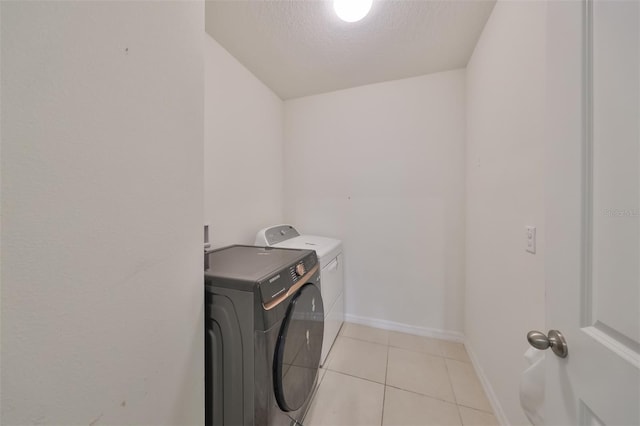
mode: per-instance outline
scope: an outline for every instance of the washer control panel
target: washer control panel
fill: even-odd
[[[296,282],[310,270],[313,268],[318,261],[316,255],[311,257],[307,257],[301,261],[296,263],[296,264],[289,267],[290,275],[294,283]]]
[[[316,252],[305,250],[306,256],[278,272],[263,280],[259,284],[263,304],[266,304],[284,294],[315,266],[318,262]]]

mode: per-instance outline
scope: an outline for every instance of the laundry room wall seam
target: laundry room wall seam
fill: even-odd
[[[204,222],[210,224],[210,239],[213,248],[234,244],[253,244],[256,231],[283,220],[283,101],[233,57],[209,35],[204,34],[205,62],[205,123]]]
[[[545,326],[544,235],[544,175],[546,24],[546,3],[531,1],[498,1],[485,27],[467,68],[466,251],[466,278],[465,325],[466,345],[494,406],[495,414],[503,424],[529,424],[520,406],[518,394],[520,375],[527,366],[523,355],[528,348],[526,332]],[[528,224],[537,227],[537,251],[535,255],[526,252],[525,228]]]

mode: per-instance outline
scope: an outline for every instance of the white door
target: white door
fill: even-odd
[[[547,36],[548,164],[546,192],[547,255],[546,259],[547,311],[547,327],[563,332],[568,346],[568,357],[563,359],[548,353],[546,359],[545,423],[568,425],[640,425],[640,285],[639,217],[640,177],[639,168],[640,100],[640,6],[637,0],[549,1],[548,6]]]

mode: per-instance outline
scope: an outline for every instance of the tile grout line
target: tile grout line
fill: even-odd
[[[365,342],[367,343],[374,344],[382,346],[390,346],[387,344],[381,343],[368,340],[360,338],[343,335],[342,335],[338,337],[340,337],[361,342]]]
[[[431,352],[417,350],[410,348],[400,346],[390,345],[389,346],[391,347],[417,353],[424,354],[441,358],[446,359],[462,362],[467,364],[471,364],[471,362],[469,361],[463,360],[445,355],[441,353],[436,354]]]
[[[383,383],[378,382],[374,380],[369,379],[357,376],[337,370],[328,369],[327,372],[331,371],[333,373],[339,374],[350,377],[370,382],[376,384],[385,386],[385,384]]]
[[[446,404],[459,405],[455,402],[454,402],[447,400],[431,395],[425,394],[410,390],[401,388],[397,386],[389,385],[384,385],[404,392],[406,392],[415,395],[428,398],[431,399],[441,402],[448,403]],[[469,408],[471,407],[466,407]]]
[[[492,411],[487,411],[487,410],[469,406],[469,405],[455,403],[459,407],[466,408],[472,410],[478,411],[482,413],[489,414],[493,415],[495,418],[495,413]]]
[[[465,350],[464,343],[460,342],[456,342],[438,338],[418,335],[409,333],[399,332],[393,330],[389,330],[368,326],[360,325],[370,329],[387,333],[387,346],[424,353],[470,364],[471,362],[467,353],[467,359],[461,359],[445,354],[443,349],[440,343],[446,343],[461,344]],[[404,347],[391,344],[390,339],[392,333],[397,333],[402,334],[420,339],[426,339],[437,342],[439,354],[434,354],[430,352],[418,351]],[[376,342],[358,337],[348,336],[344,334],[345,324],[359,324],[345,322],[341,327],[339,334],[339,336],[361,341],[383,345],[382,343]]]
[[[410,348],[395,345],[387,344],[386,346],[413,352],[429,355],[451,360],[457,361],[468,364],[471,364],[470,360],[464,360],[445,355],[441,352],[437,354],[430,352],[417,350]],[[362,342],[384,346],[385,344],[352,336],[340,335],[340,337],[352,340],[356,340]],[[416,337],[420,338],[424,337],[416,335]]]
[[[456,400],[456,404],[460,407],[468,408],[482,412],[491,414],[495,416],[495,414],[492,409],[489,411],[485,409],[471,406],[470,405],[458,402],[458,398],[454,388],[453,384],[447,363],[446,364],[446,360],[445,363],[452,387],[453,392]],[[448,359],[453,362],[457,362],[462,364],[466,364],[470,365],[471,369],[477,378],[477,373],[472,363],[468,363],[455,359]],[[482,385],[480,382],[481,391],[485,398],[487,397],[486,393],[482,387]]]
[[[406,389],[393,385],[385,384],[385,387],[388,387],[416,395],[424,397],[449,404],[478,411],[483,413],[495,415],[492,411],[488,411],[484,409],[473,407],[453,401],[454,402],[431,395],[422,393],[411,390]],[[379,384],[379,382],[375,382],[365,379],[361,379],[369,381]],[[360,378],[356,376],[352,376],[350,377]],[[349,376],[351,376],[347,374],[341,373]],[[455,399],[455,393],[454,396]]]
[[[391,346],[387,345],[387,354],[385,370],[384,390],[383,391],[382,411],[381,422],[381,426],[383,426],[384,418],[384,410],[386,398],[387,378],[388,371],[389,357],[390,347]]]
[[[386,399],[386,388],[389,387],[435,401],[439,401],[449,406],[452,404],[456,406],[456,411],[460,425],[464,426],[462,413],[461,409],[463,408],[490,415],[495,417],[495,413],[480,408],[472,407],[467,404],[458,403],[458,398],[453,386],[451,379],[451,373],[448,365],[449,362],[473,365],[469,361],[449,356],[441,345],[438,344],[439,354],[424,351],[414,348],[408,348],[391,344],[391,336],[387,335],[387,345],[378,341],[371,341],[357,337],[347,336],[344,335],[345,328],[341,328],[339,336],[354,342],[359,342],[372,344],[378,346],[386,346],[385,374],[382,383],[378,381],[333,369],[328,366],[333,363],[327,362],[326,370],[345,376],[367,381],[374,384],[381,384],[384,386],[381,410],[381,415],[380,426],[384,426],[384,422]],[[388,371],[391,348],[442,359],[444,361],[446,374],[452,391],[454,402],[431,395],[421,393],[388,384]],[[325,381],[323,376],[322,381]]]
[[[385,373],[385,381],[383,383],[367,378],[348,373],[338,370],[333,369],[327,366],[325,370],[335,373],[354,378],[370,382],[370,383],[379,384],[410,393],[450,404],[458,405],[486,413],[493,414],[492,412],[458,403],[452,385],[452,389],[454,396],[454,401],[450,401],[436,396],[422,393],[392,385],[387,384],[388,360],[388,355],[387,357],[387,365]],[[447,369],[447,376],[449,377],[448,369],[445,362],[445,369]],[[389,354],[391,346],[387,346]],[[398,349],[405,350],[407,349],[392,347]],[[415,352],[421,354],[430,355],[420,352]]]
[[[427,351],[420,350],[415,347],[405,347],[391,344],[391,331],[379,329],[387,332],[387,341],[386,345],[378,340],[377,342],[356,336],[344,335],[347,328],[343,325],[338,335],[353,342],[358,342],[367,343],[379,346],[386,346],[387,354],[384,378],[383,383],[377,381],[352,374],[332,369],[327,366],[327,370],[341,375],[366,381],[376,384],[384,384],[380,426],[384,425],[385,408],[386,400],[386,388],[389,387],[450,405],[455,405],[458,416],[459,424],[464,426],[462,413],[461,409],[463,408],[494,416],[494,413],[481,408],[472,407],[467,404],[458,403],[458,398],[452,383],[451,374],[448,364],[451,362],[456,362],[473,366],[468,356],[460,358],[457,351],[453,352],[451,356],[440,343],[440,339],[432,339],[438,342],[437,348],[439,353],[434,353]],[[454,402],[431,395],[421,393],[388,384],[388,374],[389,360],[391,348],[439,358],[444,361],[446,374],[454,397]],[[467,351],[462,343],[463,351]],[[423,336],[415,336],[420,339]]]
[[[445,362],[445,368],[447,372],[447,376],[449,380],[449,383],[451,387],[454,398],[456,402],[456,410],[458,414],[460,424],[464,426],[462,415],[460,411],[460,406],[458,403],[458,398],[455,391],[451,378],[451,377],[447,363]]]
[[[359,376],[349,373],[334,369],[330,366],[333,364],[333,356],[332,352],[329,352],[327,360],[331,358],[332,363],[327,363],[327,368],[326,366],[327,371],[330,371],[348,376],[359,379],[368,381],[373,383],[385,385],[386,379],[386,370],[385,373],[385,377],[382,382],[377,381],[372,379]],[[388,353],[388,345],[372,342],[367,341],[342,335],[338,336],[347,339],[358,342],[363,342],[373,344],[377,346],[382,346],[386,347]]]

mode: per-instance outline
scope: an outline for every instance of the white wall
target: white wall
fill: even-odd
[[[531,329],[545,330],[544,285],[544,176],[543,172],[545,64],[545,2],[537,1],[525,2],[498,1],[467,67],[467,249],[465,333],[467,345],[474,357],[481,374],[488,383],[503,412],[497,406],[497,414],[512,424],[528,424],[519,404],[518,389],[520,374],[526,366],[523,356],[528,347],[525,335]],[[525,225],[537,226],[537,251],[535,255],[525,252]]]
[[[343,240],[345,252],[346,308],[350,320],[424,334],[436,334],[444,330],[449,337],[459,336],[463,328],[465,78],[464,69],[389,82],[285,101],[285,219],[306,233],[337,237]]]
[[[282,221],[283,186],[283,102],[211,37],[205,34],[205,185],[205,222],[210,224],[212,247],[218,247],[231,244],[253,244],[257,230]]]
[[[203,424],[203,279],[202,275],[203,3],[197,2],[1,2],[2,13],[2,293],[1,424],[121,424]]]

